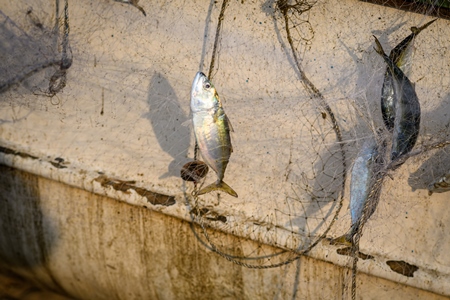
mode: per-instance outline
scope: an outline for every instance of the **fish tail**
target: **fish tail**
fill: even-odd
[[[199,191],[198,191],[197,195],[200,195],[208,193],[212,191],[219,190],[223,191],[234,197],[238,197],[237,193],[227,184],[223,181],[217,181],[207,186]]]
[[[438,19],[435,19],[427,23],[420,27],[412,27],[410,28],[412,32],[416,35],[426,28],[437,20]]]
[[[387,56],[386,55],[381,45],[381,44],[375,36],[372,36],[375,38],[375,42],[377,46],[378,47],[374,48],[377,53],[383,56]]]

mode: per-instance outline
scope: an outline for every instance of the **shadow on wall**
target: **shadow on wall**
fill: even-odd
[[[56,70],[51,66],[57,66],[60,62],[59,54],[56,50],[57,46],[57,35],[51,32],[48,28],[44,28],[42,24],[33,23],[33,18],[29,17],[31,21],[24,27],[20,24],[16,23],[0,10],[0,93],[4,92],[13,86],[20,83],[26,88],[30,90],[34,90],[39,89],[44,90],[48,87],[49,79]],[[29,13],[25,12],[27,16],[31,16],[33,12]]]
[[[439,150],[438,150],[431,156],[421,164],[421,165],[415,172],[411,173],[408,179],[408,183],[411,187],[413,191],[420,189],[427,189],[428,185],[435,181],[437,179],[447,174],[450,169],[450,146],[448,146]]]
[[[158,178],[162,179],[174,176],[179,177],[181,168],[188,160],[187,153],[190,146],[191,133],[191,129],[188,125],[184,124],[189,118],[180,106],[179,101],[174,90],[168,81],[161,73],[157,72],[153,75],[150,83],[148,96],[149,112],[143,115],[151,122],[154,133],[162,150],[169,154],[173,158],[168,167],[168,171]]]
[[[0,299],[4,300],[8,299],[27,300],[35,299],[56,300],[65,300],[74,299],[58,294],[56,294],[50,291],[41,289],[37,287],[31,282],[25,279],[10,271],[0,269]]]
[[[314,134],[318,134],[311,141],[310,156],[305,158],[314,162],[311,171],[303,159],[295,163],[294,169],[289,179],[292,183],[293,190],[287,198],[290,202],[291,208],[295,215],[288,223],[284,224],[287,229],[291,226],[298,228],[300,234],[310,237],[322,234],[332,218],[339,200],[342,193],[344,169],[340,145],[335,138],[335,132],[330,121],[323,129],[321,109],[316,109],[312,120],[309,115],[304,115],[305,123],[308,127],[315,127]],[[300,84],[303,76],[297,65],[286,35],[285,22],[278,1],[268,0],[261,5],[261,10],[267,16],[272,18],[274,31],[277,39],[285,53],[287,60],[296,74]],[[313,36],[309,22],[297,17],[294,12],[296,10],[292,4],[290,10],[287,14],[289,20],[291,37],[299,48],[303,48]],[[304,49],[297,49],[296,55],[301,57]],[[317,106],[321,106],[321,99],[315,99]],[[291,28],[305,26],[302,30],[293,30]],[[308,201],[303,198],[303,193],[308,194]],[[306,167],[308,175],[302,173]],[[302,245],[303,249],[310,245]],[[310,4],[305,2],[305,8]],[[303,37],[300,32],[307,35]],[[322,220],[312,222],[309,220]],[[314,78],[310,78],[313,83]],[[342,127],[340,131],[344,133]],[[332,138],[328,137],[329,133]]]
[[[0,266],[6,269],[10,269],[15,272],[27,271],[38,272],[44,276],[48,276],[47,280],[49,285],[45,288],[54,289],[60,285],[51,278],[51,271],[48,269],[47,262],[51,252],[55,245],[57,234],[54,224],[43,214],[42,210],[37,177],[16,169],[0,165]]]
[[[448,173],[450,166],[450,146],[445,147],[429,153],[432,153],[428,157],[415,172],[411,173],[408,179],[408,183],[414,191],[418,189],[427,189],[428,185],[438,178]],[[427,120],[426,129],[426,134],[439,139],[432,142],[439,142],[450,139],[450,113],[448,109],[450,102],[450,95],[449,93],[445,99],[441,101],[439,106],[435,109],[431,111],[423,113],[422,118],[422,125],[426,119]]]
[[[295,203],[302,208],[296,215],[286,226],[293,225],[298,226],[301,234],[310,237],[318,236],[322,234],[335,214],[336,207],[339,202],[342,193],[343,179],[342,173],[344,172],[339,144],[335,143],[326,150],[321,152],[316,163],[312,166],[314,178],[302,178],[298,174],[291,177],[294,183],[295,189],[300,189],[298,193],[303,193],[303,189],[308,195],[309,199],[301,199],[297,197],[288,197],[293,201],[291,205]],[[307,248],[309,244],[302,246],[300,250]],[[312,224],[310,220],[315,220]],[[314,237],[311,242],[315,241]]]

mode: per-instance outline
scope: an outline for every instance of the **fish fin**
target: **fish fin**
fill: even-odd
[[[427,23],[420,27],[415,27],[415,26],[410,28],[411,31],[416,35],[418,34],[423,30],[436,21],[438,19],[435,19]]]
[[[232,132],[234,132],[234,129],[227,115],[225,113],[225,118],[228,125],[229,130]]]
[[[227,115],[225,113],[225,121],[227,125],[230,132],[234,132],[234,128],[233,128],[231,123]],[[232,154],[233,151],[233,147],[230,139],[230,150]]]
[[[225,192],[232,196],[237,198],[238,196],[236,192],[227,184],[223,181],[217,181],[219,182],[215,182],[209,185],[197,192],[197,195],[200,195],[208,193],[216,190],[220,190]]]
[[[337,238],[331,240],[330,243],[332,245],[339,245],[352,246],[352,242],[350,237],[349,234],[345,234]]]

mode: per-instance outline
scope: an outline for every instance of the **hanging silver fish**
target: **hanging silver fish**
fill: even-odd
[[[410,152],[416,143],[419,132],[420,124],[420,115],[421,113],[419,101],[413,85],[405,75],[385,53],[378,39],[374,36],[377,47],[375,49],[377,53],[381,55],[387,64],[392,74],[395,103],[395,115],[393,131],[393,137],[391,155],[392,162],[401,156]]]
[[[437,18],[420,27],[411,27],[412,33],[409,35],[393,49],[391,51],[389,57],[396,66],[400,68],[406,76],[409,76],[412,63],[413,46],[415,38],[420,32],[437,20]],[[383,85],[382,87],[381,108],[383,120],[387,129],[391,132],[394,127],[395,111],[394,89],[392,72],[388,66],[385,73]]]
[[[383,162],[385,150],[385,143],[379,146],[374,138],[365,142],[362,147],[356,158],[352,168],[350,188],[350,201],[351,223],[351,228],[346,234],[331,241],[332,244],[338,244],[351,245],[353,241],[353,238],[358,229],[358,225],[367,201],[370,201],[368,215],[366,221],[375,211],[379,201],[380,190],[375,191],[372,197],[368,197],[374,188],[374,183],[377,182]]]
[[[448,173],[441,177],[436,180],[428,186],[429,194],[430,195],[433,193],[440,193],[448,191],[450,191],[450,170]]]
[[[214,170],[218,177],[217,181],[198,191],[197,195],[204,194],[216,190],[221,190],[235,197],[238,197],[237,193],[223,181],[225,171],[231,154],[233,150],[232,148],[230,136],[231,125],[223,109],[222,104],[215,88],[203,72],[198,72],[193,82],[191,92],[191,109],[193,116],[193,126],[196,139],[202,157],[206,164]]]

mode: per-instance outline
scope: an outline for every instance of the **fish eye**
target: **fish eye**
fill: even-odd
[[[211,88],[211,84],[209,82],[205,82],[204,84],[204,88],[206,89],[210,89]]]

